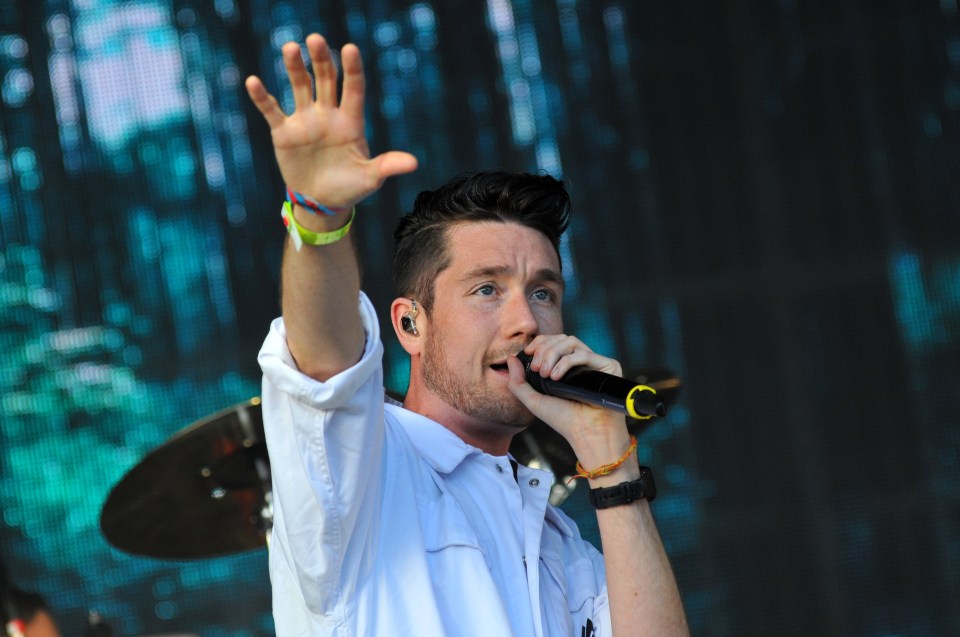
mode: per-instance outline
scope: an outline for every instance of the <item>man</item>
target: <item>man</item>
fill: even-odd
[[[398,227],[395,263],[399,297],[392,303],[390,317],[399,341],[410,356],[410,384],[403,407],[383,402],[380,334],[375,313],[361,290],[355,247],[344,238],[355,218],[354,205],[379,188],[386,178],[416,170],[416,158],[394,150],[371,158],[364,135],[364,77],[358,48],[349,44],[342,49],[343,87],[338,105],[336,72],[325,40],[315,33],[306,39],[316,85],[312,86],[296,42],[282,47],[296,108],[288,117],[256,76],[247,79],[247,92],[267,121],[291,205],[283,213],[290,235],[282,272],[282,320],[274,321],[259,358],[264,373],[263,412],[274,483],[275,528],[269,557],[277,635],[686,635],[687,629],[677,587],[645,499],[597,510],[604,556],[582,540],[572,521],[547,503],[551,474],[513,464],[507,452],[512,436],[538,417],[569,440],[594,489],[639,480],[640,471],[622,415],[537,393],[526,383],[516,352],[530,353],[534,371],[555,378],[580,365],[619,375],[621,366],[562,332],[561,305],[563,282],[557,243],[567,221],[567,198],[559,183],[546,176],[477,174],[418,197],[416,208]]]

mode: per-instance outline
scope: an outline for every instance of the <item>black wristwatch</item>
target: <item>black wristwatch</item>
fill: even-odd
[[[640,477],[632,481],[623,482],[615,486],[591,489],[589,493],[591,503],[598,509],[602,509],[629,503],[644,498],[652,502],[656,495],[656,489],[653,478],[652,472],[648,467],[640,466]]]

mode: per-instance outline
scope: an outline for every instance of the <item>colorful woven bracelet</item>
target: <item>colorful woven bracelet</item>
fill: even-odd
[[[576,464],[576,475],[572,476],[567,484],[578,478],[592,479],[610,474],[618,467],[626,461],[637,447],[637,440],[635,436],[631,436],[631,443],[627,450],[619,459],[612,463],[602,465],[596,469],[591,471],[586,471],[579,461]]]
[[[347,208],[339,208],[326,206],[310,196],[294,191],[288,187],[286,191],[287,202],[295,203],[313,213],[322,213],[331,216],[340,213],[345,212]]]
[[[304,243],[315,246],[332,244],[338,241],[348,234],[356,213],[356,207],[352,209],[350,218],[344,226],[336,230],[328,232],[313,232],[302,227],[295,219],[292,206],[290,201],[285,201],[280,212],[284,224],[298,252]]]

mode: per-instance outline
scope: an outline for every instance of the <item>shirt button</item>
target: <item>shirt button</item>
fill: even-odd
[[[529,484],[531,487],[535,487],[539,486],[540,482],[538,478],[531,478],[533,479],[529,480]]]
[[[495,465],[497,472],[502,474],[503,472],[503,468],[498,464],[496,465]]]

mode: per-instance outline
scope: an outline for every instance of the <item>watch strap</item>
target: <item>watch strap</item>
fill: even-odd
[[[611,487],[592,488],[589,493],[591,502],[597,510],[630,503],[640,499],[646,499],[652,502],[656,496],[656,488],[651,470],[647,467],[640,466],[640,475],[637,479],[619,484]]]

